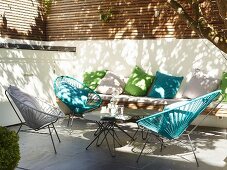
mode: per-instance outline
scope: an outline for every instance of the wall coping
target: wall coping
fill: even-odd
[[[76,52],[76,48],[75,46],[71,46],[67,45],[68,46],[62,45],[53,45],[53,42],[43,41],[25,40],[10,39],[6,39],[0,38],[0,48],[11,49],[17,49],[34,50],[52,51],[75,52]]]

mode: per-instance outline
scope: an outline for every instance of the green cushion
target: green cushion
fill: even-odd
[[[89,72],[85,72],[83,76],[84,80],[83,79],[83,83],[93,90],[99,85],[100,81],[105,75],[107,71],[108,70],[99,70],[97,71]]]
[[[148,90],[151,85],[154,78],[154,76],[152,76],[146,73],[140,68],[137,66],[136,66],[130,76],[128,81],[125,86],[124,91],[128,94],[135,96],[144,96],[146,95]]]
[[[227,72],[223,72],[221,81],[220,88],[222,91],[223,96],[224,94],[224,100],[222,101],[227,101]]]
[[[156,77],[150,92],[149,92],[148,96],[150,97],[159,98],[170,99],[174,98],[180,86],[183,79],[183,77],[172,76],[170,75],[164,74],[158,71],[156,73]]]

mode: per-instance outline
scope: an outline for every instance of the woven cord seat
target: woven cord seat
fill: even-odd
[[[21,123],[17,133],[20,131],[22,126],[25,125],[32,129],[36,131],[47,127],[49,130],[49,134],[50,134],[55,153],[56,153],[56,149],[54,143],[52,135],[50,128],[53,128],[58,138],[58,139],[60,143],[60,139],[54,126],[54,124],[59,118],[64,117],[64,113],[63,113],[57,108],[45,101],[32,96],[22,91],[18,88],[10,85],[10,86],[5,88],[5,94],[13,109],[17,115]],[[21,114],[24,120],[24,122],[22,119],[19,115],[19,113]]]
[[[213,100],[217,99],[218,96],[221,95],[221,91],[217,89],[217,91],[212,92],[203,96],[187,101],[175,103],[166,107],[163,111],[141,119],[137,121],[138,127],[141,128],[145,129],[155,135],[161,142],[161,148],[162,150],[163,142],[163,138],[170,140],[174,140],[180,137],[185,131],[196,117],[205,110],[208,106]],[[196,125],[187,135],[191,145],[194,156],[196,160],[197,166],[199,166],[190,138],[190,135],[192,132],[199,124]],[[149,138],[147,138],[147,140],[144,145],[143,149],[142,149],[137,161],[138,162],[141,155]],[[213,111],[218,105],[222,100],[220,100],[207,115]]]
[[[60,76],[55,79],[54,84],[54,91],[57,98],[59,99],[70,109],[69,118],[72,117],[71,126],[73,121],[73,116],[77,116],[82,117],[83,113],[91,111],[96,109],[100,107],[102,100],[100,96],[94,91],[76,79],[68,76]]]

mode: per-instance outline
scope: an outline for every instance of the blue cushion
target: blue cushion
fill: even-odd
[[[86,106],[86,104],[88,96],[88,91],[84,89],[77,88],[65,82],[62,82],[60,86],[59,84],[59,90],[56,95],[57,95],[58,98],[64,103],[73,111],[76,113],[82,113],[87,110],[89,106]]]
[[[172,76],[170,75],[164,74],[158,71],[156,73],[156,77],[152,87],[149,93],[148,94],[149,97],[160,98],[170,99],[174,98],[180,86],[183,79],[183,77]]]

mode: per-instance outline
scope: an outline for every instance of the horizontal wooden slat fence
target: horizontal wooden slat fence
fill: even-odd
[[[199,38],[197,34],[190,29],[186,23],[179,18],[171,8],[166,4],[166,0],[93,0],[55,0],[51,7],[47,22],[47,32],[48,40],[75,40],[98,39],[149,39],[166,37],[171,38]],[[206,0],[203,4],[204,11],[209,19],[210,23],[220,30],[224,27],[223,23],[219,18],[217,6],[215,0]],[[112,12],[112,16],[108,23],[100,20],[100,11],[107,11],[110,9]],[[187,10],[191,13],[189,6],[185,6]]]
[[[46,22],[43,11],[41,0],[34,0],[30,1],[26,0],[0,0],[0,37],[5,38],[21,39],[40,40],[46,40]]]
[[[19,39],[46,40],[83,40],[92,39],[96,40],[101,39],[149,39],[166,37],[169,38],[199,38],[197,34],[190,29],[188,25],[178,17],[172,9],[166,3],[167,0],[53,0],[47,20],[43,13],[42,0],[34,0],[30,1],[26,0],[0,0],[0,37]],[[213,24],[220,31],[224,29],[224,25],[219,16],[217,7],[216,0],[205,0],[202,4],[205,13],[211,24]],[[112,15],[109,22],[105,22],[100,19],[101,10],[105,12],[111,9]],[[189,6],[185,6],[188,12],[192,13]]]

